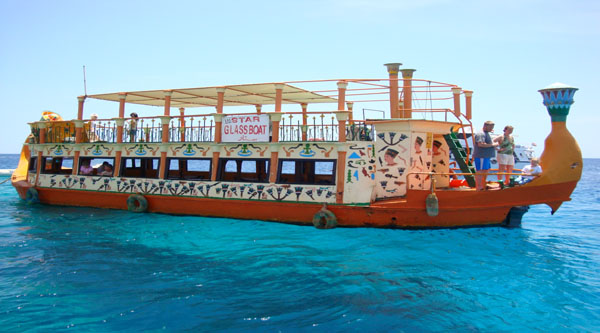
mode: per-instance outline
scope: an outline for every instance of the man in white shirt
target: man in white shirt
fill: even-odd
[[[527,183],[536,178],[542,173],[542,169],[540,165],[539,164],[539,159],[537,158],[532,158],[531,160],[531,164],[526,166],[522,169],[521,184],[523,184]]]

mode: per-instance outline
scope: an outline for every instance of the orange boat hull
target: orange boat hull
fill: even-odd
[[[469,191],[435,191],[439,201],[439,215],[430,217],[426,211],[425,201],[429,191],[409,191],[406,199],[399,199],[380,201],[369,206],[331,205],[327,207],[336,217],[338,226],[353,227],[423,228],[476,226],[483,225],[498,225],[503,223],[512,207],[525,205],[546,203],[552,207],[570,199],[564,195],[572,192],[577,182],[564,183],[538,186],[523,186],[501,190],[492,190],[483,192]],[[183,215],[194,215],[243,219],[252,219],[299,224],[312,224],[313,217],[321,208],[322,204],[205,198],[173,196],[146,195],[149,212]],[[47,204],[106,208],[127,210],[128,193],[117,193],[44,188],[38,188],[40,202]]]

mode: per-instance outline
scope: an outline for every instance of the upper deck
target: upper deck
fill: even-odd
[[[414,119],[453,122],[461,127],[470,125],[472,92],[463,90],[456,85],[412,78],[413,70],[401,70],[391,71],[388,79],[348,79],[301,81],[177,89],[123,92],[91,95],[78,97],[78,111],[76,119],[61,121],[40,121],[31,123],[32,135],[31,143],[76,143],[97,142],[110,143],[133,142],[155,143],[176,142],[207,142],[220,143],[232,140],[231,136],[223,139],[223,118],[246,115],[264,115],[261,121],[269,126],[269,137],[256,140],[275,142],[301,142],[320,141],[333,142],[356,141],[374,141],[374,124],[387,120],[399,120]],[[114,117],[93,120],[84,116],[84,102],[89,99],[115,102]],[[132,129],[132,119],[129,115],[128,105],[137,105],[135,110],[139,115]],[[464,112],[461,108],[460,95],[464,96]],[[82,130],[78,138],[76,130],[79,126]],[[146,106],[142,112],[138,111],[140,106]],[[234,140],[248,140],[247,136]],[[398,72],[402,72],[402,78],[398,78]]]

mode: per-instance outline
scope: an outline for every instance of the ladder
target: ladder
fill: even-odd
[[[464,177],[470,187],[476,187],[475,179],[473,175],[476,173],[476,169],[468,158],[465,150],[460,143],[456,135],[456,132],[449,132],[451,133],[443,135],[443,136],[449,147],[462,173],[468,173],[472,175],[465,175]]]

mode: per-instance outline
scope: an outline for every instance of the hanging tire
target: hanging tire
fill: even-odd
[[[25,201],[29,204],[35,204],[40,202],[39,200],[39,196],[38,192],[34,187],[30,187],[27,191],[26,193],[26,197]]]
[[[139,194],[133,194],[128,197],[127,202],[127,207],[129,211],[139,213],[146,212],[148,208],[148,204],[147,199],[143,196]]]
[[[335,228],[337,225],[337,219],[335,215],[330,211],[326,209],[321,209],[313,216],[313,220],[312,221],[314,226],[319,229],[328,229]]]

